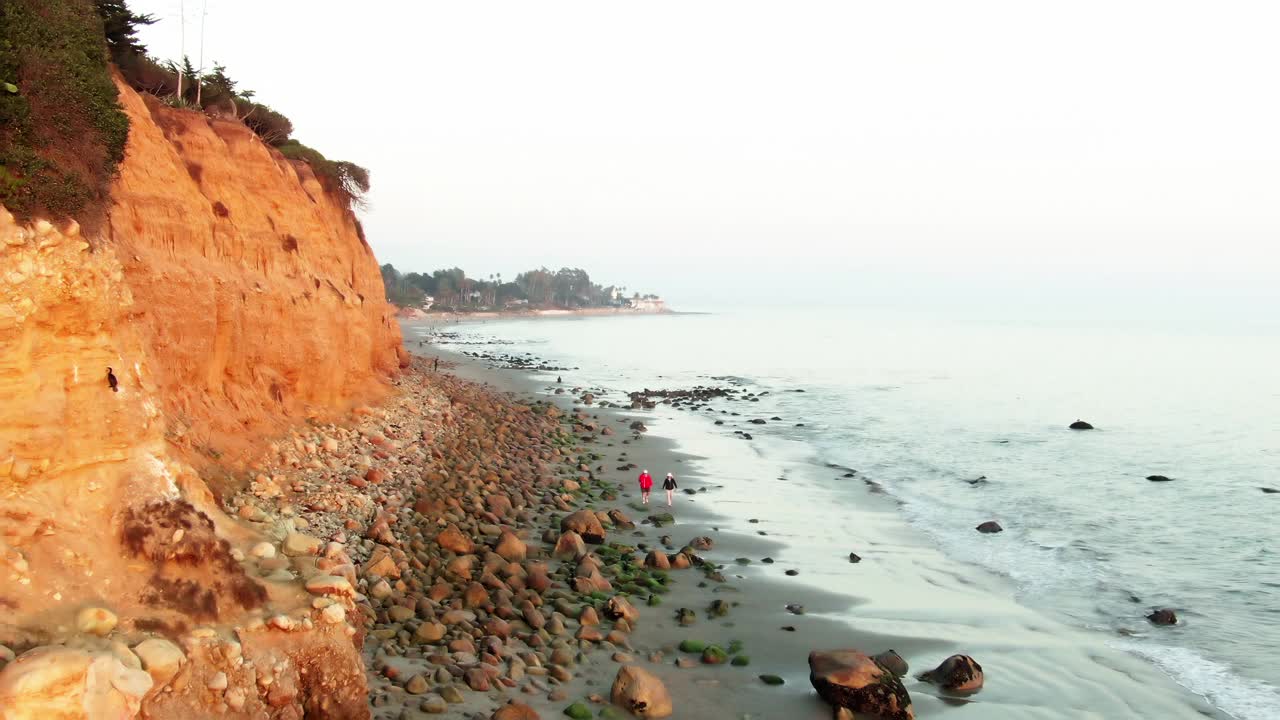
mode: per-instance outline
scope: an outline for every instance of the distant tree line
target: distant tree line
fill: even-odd
[[[462,311],[486,309],[500,309],[514,305],[526,305],[539,308],[565,308],[619,307],[642,298],[656,298],[656,295],[635,293],[628,299],[625,287],[594,283],[586,271],[578,268],[562,268],[555,272],[544,267],[519,273],[514,280],[504,280],[500,272],[483,278],[471,278],[460,268],[441,269],[428,273],[401,273],[392,264],[384,264],[381,269],[388,301],[400,307],[420,307],[431,297],[434,308]]]

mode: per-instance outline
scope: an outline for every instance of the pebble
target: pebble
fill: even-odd
[[[445,698],[438,694],[427,694],[424,698],[419,707],[422,711],[431,714],[441,714],[447,712],[449,703]]]

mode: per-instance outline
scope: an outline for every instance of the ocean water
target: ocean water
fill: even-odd
[[[486,321],[442,328],[459,336],[454,350],[523,353],[578,370],[563,372],[567,383],[600,387],[617,403],[626,391],[740,383],[753,392],[768,391],[757,403],[717,403],[702,424],[706,432],[731,436],[734,425],[714,426],[722,408],[743,413],[733,420],[761,440],[784,439],[819,462],[848,466],[898,500],[903,517],[956,563],[980,566],[1007,578],[1019,603],[1097,634],[1098,642],[1145,659],[1220,710],[1242,720],[1280,717],[1280,550],[1274,546],[1280,496],[1259,490],[1280,483],[1280,339],[1259,329],[1146,328],[1125,322],[1097,329],[1069,323],[996,323],[899,310],[802,309],[658,316]],[[1156,607],[1176,608],[1181,621],[1176,627],[1153,629],[1142,617]],[[1006,532],[991,539],[973,530],[985,519],[1001,522]],[[846,490],[834,476],[822,497],[839,499]],[[1078,417],[1098,427],[1085,433],[1066,429]],[[784,419],[761,426],[740,424],[749,417]],[[1152,474],[1170,476],[1174,482],[1149,483]],[[851,482],[848,501],[866,485]]]

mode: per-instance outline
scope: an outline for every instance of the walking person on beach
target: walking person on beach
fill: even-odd
[[[673,474],[669,472],[664,480],[663,487],[666,492],[667,500],[667,507],[673,507],[673,491],[677,488],[677,484]]]
[[[653,486],[653,480],[647,469],[643,470],[638,479],[640,488],[642,493],[642,504],[648,504],[649,500],[650,492]]]

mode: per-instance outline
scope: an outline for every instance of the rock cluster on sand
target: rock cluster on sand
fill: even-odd
[[[262,468],[280,492],[255,492],[252,486],[228,501],[235,513],[285,525],[283,561],[266,551],[247,553],[245,565],[260,576],[281,572],[300,575],[318,601],[344,597],[351,605],[343,614],[362,634],[373,714],[404,704],[406,713],[459,712],[471,693],[521,693],[564,705],[566,688],[578,675],[596,670],[592,656],[628,658],[630,632],[640,620],[635,598],[655,600],[665,591],[666,571],[703,565],[690,548],[670,560],[612,540],[611,533],[636,527],[623,510],[604,504],[617,499],[618,489],[595,476],[599,460],[582,441],[598,435],[599,424],[581,408],[566,412],[543,402],[527,405],[483,387],[445,375],[427,374],[415,365],[398,379],[399,391],[381,408],[358,411],[350,428],[320,426],[294,443],[279,443],[278,466]],[[617,693],[641,718],[670,715],[671,698],[656,677],[637,668],[619,676]],[[494,717],[509,720],[535,716],[526,705],[510,704],[497,708]]]

